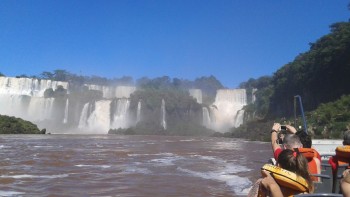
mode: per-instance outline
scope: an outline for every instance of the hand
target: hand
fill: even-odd
[[[273,124],[272,130],[279,132],[280,130],[281,125],[278,123],[274,123],[274,126]]]
[[[294,127],[290,125],[286,125],[286,130],[293,134],[295,134],[297,131]]]

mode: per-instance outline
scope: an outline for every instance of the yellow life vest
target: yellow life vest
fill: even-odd
[[[271,164],[265,164],[262,168],[262,170],[265,170],[271,173],[271,175],[275,180],[279,186],[281,186],[282,191],[284,194],[284,196],[292,196],[296,194],[305,193],[305,192],[309,193],[309,186],[306,180],[302,177],[292,172]],[[261,190],[259,190],[258,196],[260,197],[264,196],[261,192]]]

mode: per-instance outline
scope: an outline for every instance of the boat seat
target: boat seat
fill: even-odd
[[[317,193],[330,193],[332,192],[333,180],[332,182],[333,178],[332,175],[318,174],[311,174],[311,176],[318,177],[319,177],[320,181],[313,182],[314,184],[315,189],[314,192]]]

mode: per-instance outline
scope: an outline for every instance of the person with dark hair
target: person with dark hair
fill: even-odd
[[[291,149],[286,149],[281,152],[281,153],[278,158],[277,165],[289,171],[293,172],[302,177],[308,182],[309,187],[309,191],[313,191],[313,183],[311,179],[311,177],[308,170],[308,162],[306,158],[300,153],[299,153],[298,149],[290,150]]]
[[[302,130],[300,130],[295,133],[300,139],[301,143],[302,143],[304,148],[311,148],[312,146],[312,141],[311,136],[306,133]]]
[[[293,126],[289,125],[285,125],[284,128],[287,133],[284,138],[283,141],[282,147],[276,142],[276,138],[278,138],[278,134],[281,130],[281,126],[279,123],[275,123],[272,128],[271,135],[271,143],[274,153],[274,157],[276,161],[283,149],[292,149],[297,148],[302,149],[301,153],[306,157],[307,154],[308,165],[309,167],[309,172],[313,174],[320,174],[321,172],[321,159],[320,155],[316,150],[311,148],[311,137],[304,132],[301,133],[299,130],[299,134],[297,131]],[[319,180],[319,178],[317,177],[313,177],[314,182]],[[310,156],[310,153],[314,153],[312,154]]]
[[[289,149],[285,149],[280,153],[278,158],[277,165],[281,168],[289,171],[296,174],[298,176],[302,177],[307,183],[307,189],[308,193],[313,193],[314,189],[314,185],[308,170],[308,163],[305,157],[300,153],[299,153],[298,149],[293,150]],[[294,191],[285,186],[279,185],[277,181],[273,177],[273,172],[271,176],[271,174],[265,170],[262,170],[262,178],[257,181],[253,186],[248,195],[248,197],[255,197],[259,195],[282,196],[289,196],[293,191],[293,195],[297,194],[297,191]]]

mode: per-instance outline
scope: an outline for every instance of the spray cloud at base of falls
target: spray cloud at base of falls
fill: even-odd
[[[72,85],[67,82],[22,78],[0,77],[0,114],[19,117],[36,123],[39,127],[51,129],[53,133],[60,130],[76,130],[81,132],[92,133],[105,134],[111,129],[124,129],[132,127],[141,122],[145,118],[149,118],[150,114],[145,112],[147,105],[143,99],[134,100],[134,104],[131,103],[131,95],[138,89],[134,86],[106,86],[86,84],[81,88],[77,90],[71,89]],[[202,89],[189,89],[188,94],[193,97],[198,104],[202,105],[201,109],[201,114],[198,118],[203,126],[218,131],[223,132],[233,127],[238,127],[243,121],[244,112],[242,109],[247,103],[246,93],[244,89],[223,89],[217,90],[215,101],[209,105],[203,104]],[[158,100],[158,112],[160,116],[159,125],[165,130],[169,128],[167,113],[167,106],[172,104],[165,99]],[[184,115],[190,117],[197,114],[189,108],[180,112]]]

